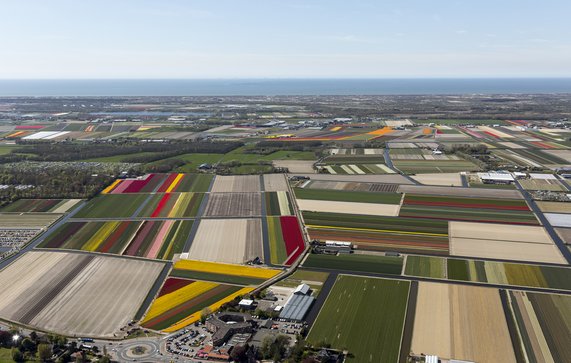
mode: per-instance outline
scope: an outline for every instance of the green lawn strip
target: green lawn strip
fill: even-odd
[[[238,276],[232,275],[228,275],[205,272],[198,271],[177,269],[173,269],[170,275],[172,277],[188,278],[188,279],[208,281],[223,283],[227,283],[241,285],[258,285],[266,279],[261,279]]]
[[[372,192],[338,191],[340,190],[311,189],[298,188],[293,189],[297,198],[300,199],[323,200],[370,203],[395,204],[399,204],[402,196],[400,193]]]
[[[129,217],[134,213],[141,203],[143,203],[148,196],[148,194],[104,194],[97,197],[88,202],[74,217],[79,218],[112,218]]]
[[[414,194],[406,194],[404,204],[416,202],[427,203],[446,203],[466,205],[466,209],[473,205],[478,205],[478,208],[482,208],[481,205],[490,205],[490,208],[496,207],[523,207],[528,209],[527,205],[524,200],[497,199],[487,198],[470,198],[438,196],[434,196]],[[433,208],[433,206],[429,206],[427,207]]]
[[[138,215],[138,217],[150,217],[156,208],[161,199],[163,198],[164,194],[160,193],[151,196],[149,201],[148,202],[143,208]]]
[[[419,256],[409,255],[406,259],[405,274],[411,276],[427,277],[438,278],[445,278],[446,259],[441,257]]]
[[[155,330],[161,330],[167,328],[172,325],[194,313],[198,312],[207,307],[240,290],[240,287],[232,286],[224,286],[225,288],[217,294],[197,304],[191,304],[194,299],[187,302],[190,304],[189,308],[184,310],[177,314],[169,318],[157,323],[152,325],[153,326],[143,324]]]
[[[359,156],[353,155],[337,155],[328,157],[323,161],[329,165],[352,164],[384,164],[384,158],[382,154],[376,155],[369,155],[367,156],[363,155]]]
[[[332,255],[310,254],[303,264],[304,268],[322,268],[336,270],[389,274],[400,275],[402,270],[403,259],[400,257],[395,257],[357,254],[347,254],[336,256]]]
[[[456,259],[447,259],[447,275],[449,279],[454,280],[466,281],[470,281],[470,277],[468,271],[468,264],[466,260]]]
[[[167,242],[162,245],[163,249],[165,246],[172,245],[169,250],[167,249],[158,253],[162,258],[167,260],[171,260],[175,254],[181,253],[187,240],[193,225],[194,221],[177,221],[172,227],[166,240]]]
[[[68,222],[59,227],[48,237],[44,241],[39,244],[38,248],[60,248],[66,241],[68,239],[75,234],[79,232],[79,230],[85,226],[86,222]],[[68,236],[67,238],[64,236]]]
[[[533,307],[545,336],[546,340],[555,362],[561,362],[568,361],[571,356],[571,346],[569,343],[569,335],[571,331],[571,296],[550,294],[526,293]]]
[[[193,217],[197,216],[200,206],[204,197],[204,193],[194,193],[191,198],[185,209],[183,210],[182,217]]]
[[[520,211],[500,210],[472,208],[440,207],[410,206],[403,206],[400,210],[399,216],[406,217],[417,217],[450,220],[481,221],[488,221],[507,222],[533,224],[539,223],[533,213],[529,211]]]
[[[540,269],[544,277],[549,288],[560,289],[571,291],[571,269],[569,268],[548,266],[541,266]]]
[[[448,222],[436,220],[417,218],[391,217],[356,215],[333,213],[311,212],[303,212],[305,224],[309,226],[313,225],[350,228],[357,228],[379,230],[431,233],[437,234],[448,235]]]
[[[267,215],[272,216],[280,216],[280,207],[277,192],[266,192],[265,194],[266,208]]]
[[[362,363],[375,362],[397,362],[398,358],[410,284],[408,281],[404,281],[346,276],[339,276],[307,338],[308,342],[315,345],[325,343],[330,344],[334,348],[349,351],[348,362]]]
[[[270,246],[271,264],[281,264],[287,259],[287,255],[285,243],[282,232],[281,227],[281,223],[279,217],[267,217],[268,225],[268,233],[270,240]]]

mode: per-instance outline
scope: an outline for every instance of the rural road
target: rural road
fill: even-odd
[[[521,185],[517,179],[515,182],[516,186],[523,196],[529,206],[536,215],[547,232],[555,243],[559,249],[561,253],[570,265],[571,263],[571,251],[567,247],[563,241],[559,236],[550,223],[539,208],[531,196]]]

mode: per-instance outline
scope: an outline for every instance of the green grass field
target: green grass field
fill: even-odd
[[[427,277],[438,278],[446,278],[446,259],[439,257],[417,256],[409,255],[406,259],[405,274],[411,276]]]
[[[281,228],[281,225],[279,217],[267,217],[268,229],[269,242],[270,246],[270,251],[271,263],[278,265],[283,263],[286,261],[287,257],[286,247]]]
[[[398,362],[400,347],[410,283],[406,281],[391,280],[350,276],[339,276],[307,338],[308,342],[315,345],[326,343],[337,349],[347,349],[350,355],[346,361],[356,363],[371,363]]]
[[[392,204],[399,204],[403,194],[397,193],[373,192],[341,191],[339,190],[311,189],[295,188],[294,193],[298,199],[327,200],[334,201],[357,202],[371,203]]]
[[[100,195],[93,199],[74,216],[77,218],[108,218],[131,217],[141,203],[145,201],[149,195],[147,194],[103,194],[105,195]]]
[[[393,165],[404,173],[409,174],[432,173],[449,173],[465,171],[479,171],[480,169],[478,166],[469,161],[461,160],[393,160]]]
[[[315,296],[319,295],[323,284],[326,280],[330,273],[298,269],[290,276],[283,280],[279,281],[276,285],[278,286],[289,287],[294,288],[303,283],[308,284],[313,291],[312,295]]]
[[[323,268],[327,269],[351,271],[389,274],[400,275],[402,270],[403,259],[400,257],[396,257],[356,254],[347,254],[336,256],[332,255],[312,254],[304,261],[303,267],[308,268]]]

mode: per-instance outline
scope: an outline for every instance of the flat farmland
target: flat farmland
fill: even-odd
[[[529,261],[566,264],[566,260],[543,227],[535,226],[509,225],[482,223],[450,222],[450,254],[458,256],[503,259],[521,261]]]
[[[120,218],[131,217],[136,211],[139,206],[150,196],[146,194],[101,194],[88,202],[74,217],[79,218]]]
[[[44,213],[65,213],[79,202],[81,199],[20,199],[0,209],[0,213],[25,213],[29,212]]]
[[[340,164],[326,165],[322,167],[330,174],[337,175],[354,175],[377,174],[393,174],[396,172],[384,164],[380,163],[376,163],[372,160],[367,164],[360,164],[356,163],[348,164]]]
[[[231,193],[246,192],[250,193],[253,192],[260,192],[261,190],[260,177],[255,175],[241,176],[221,176],[219,175],[215,177],[211,192],[216,193],[220,193],[233,192]]]
[[[406,281],[379,279],[340,275],[337,280],[308,335],[307,340],[310,344],[327,343],[337,349],[346,349],[352,354],[347,358],[348,362],[368,363],[373,362],[398,362],[400,347],[410,283]]]
[[[170,174],[156,174],[152,173],[137,178],[127,179],[118,179],[101,192],[104,194],[116,194],[145,193],[150,193],[156,191],[168,178]]]
[[[524,180],[520,180],[519,182],[522,187],[527,190],[538,190],[559,191],[565,191],[567,190],[558,180],[554,179],[526,179]]]
[[[517,362],[511,340],[498,289],[480,287],[437,283],[419,282],[411,350],[416,354],[429,352],[442,358],[450,358],[478,362]]]
[[[446,259],[442,257],[420,256],[408,255],[406,258],[405,275],[414,276],[424,277],[439,278],[446,278]]]
[[[434,220],[415,218],[389,217],[311,212],[303,212],[304,220],[311,239],[353,242],[358,249],[381,251],[388,251],[413,252],[424,251],[436,254],[448,254],[449,243],[448,238],[448,222]]]
[[[454,173],[464,171],[478,171],[481,169],[472,162],[464,160],[426,160],[422,159],[420,160],[394,160],[393,165],[404,173],[409,174],[432,173]]]
[[[216,263],[203,261],[187,260],[184,259],[176,261],[171,272],[171,276],[186,279],[199,280],[241,285],[258,285],[264,281],[279,274],[279,270],[257,267],[229,264]]]
[[[323,189],[327,190],[350,191],[375,192],[384,192],[393,193],[397,191],[400,185],[396,184],[367,183],[352,182],[333,181],[311,181],[305,185],[303,189]]]
[[[201,219],[197,232],[189,251],[189,255],[190,259],[215,262],[240,264],[252,260],[256,257],[263,258],[261,219]]]
[[[490,199],[488,198],[468,198],[406,194],[399,215],[403,217],[420,218],[427,218],[445,220],[481,222],[509,223],[527,225],[538,225],[539,223],[536,218],[527,205],[523,200]]]
[[[296,199],[300,210],[304,211],[323,212],[347,214],[358,214],[384,216],[396,216],[399,214],[400,206],[399,204],[383,204],[367,203],[345,202],[316,200]]]
[[[534,265],[489,261],[457,259],[449,258],[447,261],[447,278],[451,280],[467,281],[489,283],[499,285],[519,286],[558,289],[571,291],[571,268],[565,267]]]
[[[195,217],[201,204],[204,194],[200,193],[185,192],[183,193],[173,193],[155,194],[151,196],[149,202],[143,207],[138,216],[142,217],[161,218],[174,218]]]
[[[337,190],[309,189],[303,188],[295,188],[294,192],[297,199],[349,202],[364,203],[393,204],[399,204],[402,198],[402,194],[398,193],[368,192],[347,191]]]
[[[276,216],[285,215],[293,215],[293,208],[290,201],[289,194],[285,191],[280,191],[276,192],[265,192],[266,213],[271,216],[278,215]]]
[[[207,174],[188,174],[174,173],[168,175],[161,185],[158,187],[157,192],[161,193],[180,192],[207,192],[214,177],[213,175]]]
[[[461,188],[455,187],[433,186],[409,185],[400,185],[398,188],[398,192],[410,194],[429,196],[457,197],[466,198],[506,199],[516,199],[523,200],[523,197],[519,191],[515,190],[474,188]]]
[[[359,254],[345,254],[337,256],[321,254],[310,254],[303,264],[304,268],[320,268],[347,271],[387,274],[400,275],[402,270],[403,261],[402,257],[383,256]]]
[[[544,213],[545,216],[548,220],[551,225],[555,227],[571,227],[571,219],[569,215],[568,214],[556,213]]]
[[[503,296],[507,303],[513,329],[517,331],[518,345],[530,361],[543,362],[566,362],[571,356],[571,347],[568,343],[571,336],[571,297],[562,295],[533,293],[520,291],[504,291]]]
[[[242,217],[261,216],[262,212],[261,193],[209,193],[206,208],[203,215],[209,217],[224,217],[233,216]]]
[[[119,329],[132,320],[164,266],[157,262],[69,253],[28,251],[28,253],[0,272],[0,280],[3,287],[3,297],[0,306],[0,316],[6,319],[71,336],[113,337],[114,334],[121,334]]]
[[[193,221],[167,220],[169,221],[124,221],[102,222],[67,222],[38,246],[42,248],[54,248],[83,250],[87,251],[144,257],[152,259],[160,259],[171,260],[176,253],[181,253],[192,227]]]
[[[288,182],[284,174],[263,174],[263,179],[264,191],[269,192],[288,191]]]
[[[567,202],[558,202],[540,201],[536,201],[537,206],[539,207],[542,212],[547,213],[562,213],[571,214],[571,203]]]
[[[48,213],[2,213],[0,216],[0,228],[29,229],[39,229],[44,228],[52,224],[62,216],[62,214]]]
[[[459,173],[440,173],[432,174],[429,173],[425,174],[421,174],[413,176],[412,178],[420,183],[425,185],[448,186],[462,186],[461,178]]]

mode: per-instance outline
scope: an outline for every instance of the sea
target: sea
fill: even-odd
[[[445,95],[488,94],[552,94],[571,93],[571,78],[456,78],[438,79],[434,78],[412,79],[396,79],[207,79],[96,79],[58,80],[0,80],[0,97],[21,97],[108,96],[267,96],[358,95]]]

